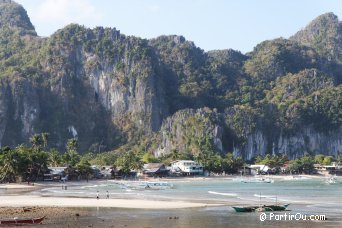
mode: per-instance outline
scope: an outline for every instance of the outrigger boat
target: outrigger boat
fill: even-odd
[[[261,198],[262,196],[260,192],[260,202],[259,206],[255,206],[237,207],[233,207],[233,209],[237,212],[257,212],[274,211],[285,211],[289,205],[290,204],[278,205],[277,197],[275,197],[276,199],[276,204],[268,205],[262,205],[261,202]]]
[[[173,184],[166,182],[161,182],[157,181],[153,182],[147,181],[135,181],[137,182],[132,181],[134,182],[118,183],[121,184],[123,188],[125,188],[137,190],[160,190],[171,189],[173,188]]]
[[[287,204],[283,205],[271,205],[255,206],[237,207],[233,207],[233,209],[237,212],[253,212],[270,211],[285,211],[289,205],[290,204]]]
[[[44,220],[46,216],[39,218],[24,218],[16,217],[12,219],[0,220],[0,225],[12,225],[29,224],[40,224]]]

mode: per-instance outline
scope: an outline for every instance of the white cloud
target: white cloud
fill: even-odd
[[[44,21],[44,23],[63,24],[63,25],[71,23],[89,24],[90,21],[92,25],[93,24],[99,22],[102,18],[100,11],[99,13],[89,0],[45,0],[36,8],[32,18],[36,21]]]

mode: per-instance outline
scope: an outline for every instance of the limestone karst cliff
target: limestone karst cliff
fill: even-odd
[[[181,36],[162,36],[149,40],[123,35],[118,29],[98,27],[91,29],[75,24],[68,25],[47,38],[38,37],[26,12],[19,4],[8,0],[1,0],[0,5],[0,146],[14,146],[27,142],[34,133],[46,132],[50,134],[49,145],[63,149],[68,138],[78,137],[81,151],[108,151],[149,141],[144,148],[159,156],[174,152],[195,154],[202,150],[212,150],[218,153],[233,152],[250,160],[258,154],[279,153],[294,157],[307,153],[320,153],[336,155],[342,152],[341,124],[342,120],[341,22],[331,13],[321,15],[305,28],[289,39],[281,38],[262,42],[256,46],[252,52],[244,54],[234,50],[218,50],[206,52]]]

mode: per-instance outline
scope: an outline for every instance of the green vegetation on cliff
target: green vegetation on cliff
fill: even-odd
[[[342,151],[338,144],[341,138],[342,108],[341,87],[342,69],[340,53],[341,47],[341,22],[331,13],[320,16],[299,33],[289,39],[280,38],[262,42],[246,55],[234,50],[218,50],[206,52],[181,36],[162,36],[149,40],[124,35],[114,28],[97,27],[92,30],[73,23],[55,32],[51,37],[43,38],[37,36],[25,10],[13,1],[1,0],[0,8],[0,145],[14,147],[23,143],[29,144],[29,138],[38,132],[49,132],[52,146],[62,152],[69,138],[78,138],[79,152],[84,153],[90,152],[97,154],[108,152],[95,158],[100,162],[113,161],[108,154],[112,151],[121,158],[120,163],[124,164],[135,156],[142,158],[146,153],[150,156],[195,158],[208,166],[218,166],[210,160],[216,156],[224,158],[228,152],[250,159],[259,154],[287,153],[293,157],[305,154],[328,153],[335,156]],[[322,150],[329,147],[331,151]]]

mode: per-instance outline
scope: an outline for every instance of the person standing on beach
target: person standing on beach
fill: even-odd
[[[110,192],[106,191],[106,198],[109,199],[109,193]]]
[[[96,196],[97,200],[99,200],[99,191],[97,191]]]

